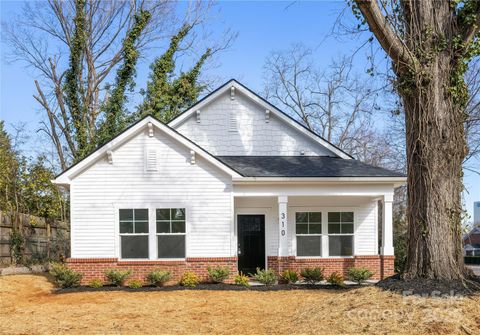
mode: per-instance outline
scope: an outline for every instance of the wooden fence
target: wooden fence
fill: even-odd
[[[19,263],[29,264],[36,263],[41,263],[50,260],[59,260],[65,257],[69,257],[70,236],[68,223],[47,219],[20,213],[7,213],[0,211],[0,265]],[[20,232],[22,242],[19,248],[20,253],[17,257],[13,254],[11,244],[13,232]]]

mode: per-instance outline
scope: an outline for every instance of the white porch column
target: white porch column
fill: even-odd
[[[381,254],[387,256],[394,256],[393,239],[393,218],[392,220],[393,212],[393,206],[392,208],[393,200],[393,194],[385,194],[382,201],[383,208],[382,223],[382,243]]]
[[[289,256],[288,240],[287,227],[287,214],[288,196],[278,196],[279,222],[279,235],[278,256],[280,257],[285,256]]]

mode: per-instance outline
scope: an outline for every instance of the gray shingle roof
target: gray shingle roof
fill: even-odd
[[[366,164],[359,161],[325,156],[217,156],[218,159],[245,177],[403,177],[406,176],[400,173]]]

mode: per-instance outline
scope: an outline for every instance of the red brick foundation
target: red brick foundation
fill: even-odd
[[[184,261],[120,261],[115,258],[110,258],[66,259],[67,266],[73,270],[83,275],[81,285],[87,284],[93,279],[99,279],[105,281],[105,271],[109,269],[115,269],[130,270],[131,272],[129,279],[135,279],[144,281],[147,274],[155,269],[167,270],[172,273],[171,283],[178,282],[184,272],[189,271],[195,272],[199,277],[201,281],[208,281],[208,275],[207,268],[219,266],[229,268],[231,273],[227,282],[233,282],[234,277],[238,272],[236,257],[222,257],[220,258],[188,258]],[[372,278],[377,280],[385,278],[394,274],[394,256],[376,256],[357,256],[350,258],[297,258],[293,256],[284,257],[268,256],[268,268],[280,273],[287,269],[291,269],[300,272],[302,268],[313,267],[319,267],[324,269],[326,277],[333,272],[338,272],[346,276],[349,267],[363,267],[367,268],[374,273]]]
[[[373,274],[372,279],[378,280],[394,275],[394,256],[375,256],[357,256],[350,258],[297,258],[293,256],[284,257],[268,256],[268,267],[275,270],[278,273],[282,273],[284,270],[289,269],[299,272],[305,268],[319,267],[324,269],[325,276],[329,276],[333,272],[342,273],[346,278],[348,268],[353,267],[364,267],[369,269]]]
[[[87,284],[94,279],[106,280],[105,275],[105,270],[112,269],[131,270],[130,280],[134,279],[144,281],[147,274],[155,269],[167,270],[171,272],[172,276],[171,283],[178,282],[184,272],[189,271],[195,272],[199,277],[201,281],[208,281],[208,275],[207,268],[219,266],[229,268],[231,272],[230,277],[226,282],[233,282],[233,278],[237,273],[237,257],[223,257],[219,258],[188,258],[184,261],[120,261],[115,258],[106,258],[100,259],[90,258],[86,259],[82,258],[70,259],[66,259],[67,266],[71,269],[82,274],[83,276],[81,283],[83,285]]]

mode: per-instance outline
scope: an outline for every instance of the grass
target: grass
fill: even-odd
[[[154,291],[150,292],[132,291],[57,293],[47,276],[35,275],[0,276],[0,333],[13,334],[45,334],[58,333],[81,334],[94,333],[123,334],[156,333],[161,329],[163,334],[185,333],[206,334],[232,333],[247,334],[357,334],[361,333],[376,334],[475,334],[480,327],[480,316],[478,312],[480,296],[458,299],[446,299],[413,297],[405,298],[398,294],[384,291],[375,287],[362,287],[346,291],[326,290],[260,291]]]

